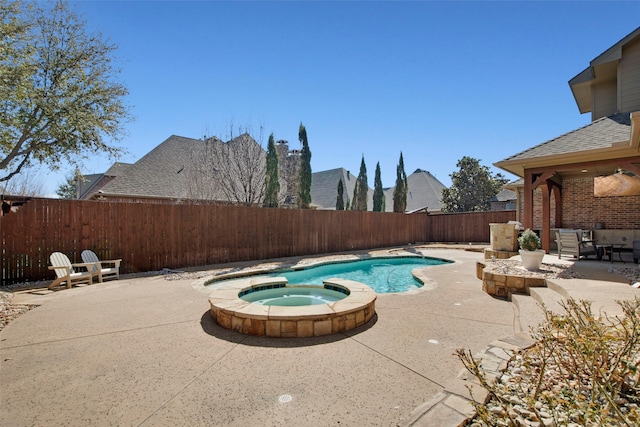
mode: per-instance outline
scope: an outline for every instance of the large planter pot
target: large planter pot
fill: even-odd
[[[541,249],[534,251],[522,250],[522,248],[519,252],[521,257],[522,263],[524,268],[528,270],[539,270],[544,256],[545,255],[545,251]]]

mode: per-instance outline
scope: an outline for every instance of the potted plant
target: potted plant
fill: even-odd
[[[541,244],[539,236],[535,232],[530,229],[526,229],[518,238],[518,241],[520,248],[519,252],[522,260],[523,267],[528,270],[539,270],[545,253],[541,248]]]

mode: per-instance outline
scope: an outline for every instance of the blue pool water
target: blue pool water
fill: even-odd
[[[433,258],[411,257],[395,257],[393,258],[379,258],[327,264],[300,270],[282,270],[273,272],[268,276],[277,277],[285,277],[289,284],[306,284],[322,286],[324,281],[333,278],[340,278],[360,282],[369,286],[377,293],[389,293],[400,292],[420,288],[423,284],[412,275],[412,270],[422,267],[445,264],[449,261]]]
[[[289,286],[263,290],[246,294],[241,296],[243,300],[257,304],[272,306],[300,306],[326,304],[343,299],[348,295],[344,293],[323,288],[324,287],[292,287]]]

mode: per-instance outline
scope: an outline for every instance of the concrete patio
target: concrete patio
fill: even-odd
[[[9,324],[0,334],[0,426],[45,425],[208,426],[355,425],[457,425],[470,409],[459,375],[463,367],[454,354],[459,347],[479,353],[495,346],[495,342],[523,342],[524,326],[537,322],[536,302],[530,297],[521,298],[518,304],[495,299],[482,292],[475,268],[483,254],[459,249],[422,248],[423,255],[455,260],[452,264],[426,268],[423,289],[402,294],[380,294],[376,302],[376,316],[366,326],[334,336],[292,339],[246,336],[220,328],[209,313],[208,292],[192,279],[167,280],[162,276],[130,278],[41,295],[18,293],[14,302],[42,304]],[[591,273],[596,280],[585,280],[585,286],[557,285],[579,298],[583,289],[602,306],[610,307],[611,300],[639,294],[622,278],[607,271],[611,264],[581,260],[575,267]],[[443,397],[453,396],[454,405],[443,406]],[[545,297],[556,301],[561,292]]]

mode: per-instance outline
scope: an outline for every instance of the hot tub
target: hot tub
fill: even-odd
[[[323,287],[298,285],[289,287],[286,278],[277,277],[273,278],[258,278],[235,281],[227,285],[220,286],[211,294],[209,299],[213,318],[223,328],[251,335],[274,337],[310,337],[341,333],[366,324],[374,316],[376,293],[368,286],[358,282],[341,279],[326,280]],[[274,295],[285,300],[293,296],[303,305],[266,305],[257,303]],[[318,300],[320,294],[337,298],[333,301],[326,301],[310,304],[311,300]],[[243,298],[251,299],[257,296],[256,303]]]
[[[259,287],[254,287],[244,290],[239,293],[239,297],[244,300],[251,303],[270,306],[303,306],[310,305],[329,304],[346,298],[349,294],[348,290],[337,286],[327,287],[297,285],[299,286],[290,286],[283,284],[276,287],[270,285]]]

